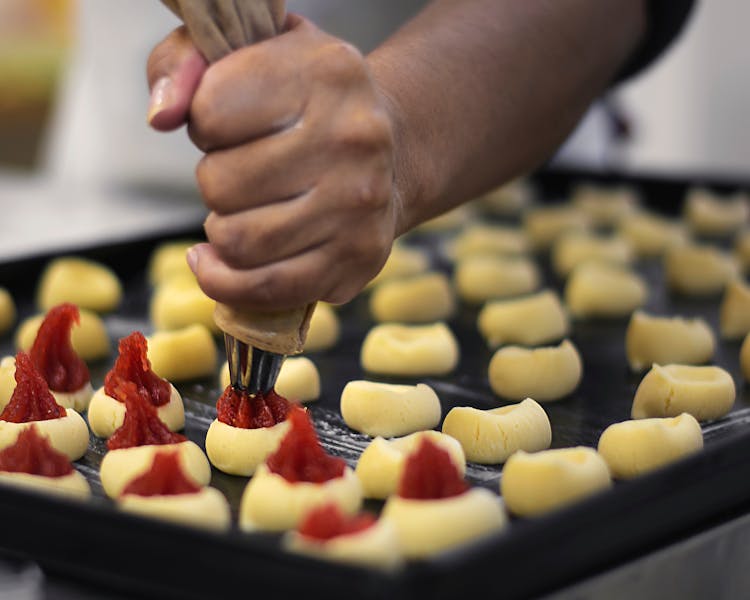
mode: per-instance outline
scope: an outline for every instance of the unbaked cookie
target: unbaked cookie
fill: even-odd
[[[736,395],[734,381],[728,372],[718,366],[692,366],[675,364],[662,366],[655,363],[639,385],[634,398],[631,415],[634,420],[650,417],[673,417],[687,412],[700,421],[717,419],[727,414],[733,406]]]
[[[636,255],[643,258],[660,256],[672,246],[687,243],[688,237],[686,230],[682,224],[654,214],[642,212],[629,216],[622,221],[618,228],[619,235],[629,243]]]
[[[590,219],[580,211],[570,206],[547,206],[535,208],[527,212],[524,217],[524,230],[533,249],[540,251],[550,248],[561,235],[571,232],[587,231],[591,227]]]
[[[159,284],[154,291],[150,305],[150,318],[156,330],[176,330],[195,324],[203,325],[214,333],[218,333],[219,329],[214,320],[214,313],[216,302],[207,296],[198,285],[196,277],[192,274],[173,276]]]
[[[339,317],[329,304],[322,302],[318,302],[311,318],[306,340],[304,346],[305,352],[314,352],[326,350],[332,347],[338,342],[340,335],[340,328]]]
[[[750,214],[750,201],[746,194],[740,193],[723,197],[706,189],[694,188],[688,192],[685,202],[685,219],[694,233],[705,236],[717,237],[730,236],[746,225]]]
[[[2,335],[9,331],[15,322],[17,314],[15,303],[7,289],[0,287],[0,335]]]
[[[439,272],[430,272],[422,274],[386,281],[377,286],[372,292],[369,304],[370,312],[374,320],[378,322],[429,323],[450,318],[456,310],[455,297],[448,276]]]
[[[196,324],[180,330],[156,332],[148,339],[148,357],[151,363],[153,371],[162,377],[172,382],[189,380],[210,376],[216,372],[218,354],[215,342],[209,330],[203,325]]]
[[[477,199],[476,203],[483,212],[502,217],[516,217],[521,215],[532,203],[534,199],[534,191],[529,183],[523,179],[517,179],[507,183],[500,187]]]
[[[459,348],[457,340],[449,328],[443,322],[430,325],[415,325],[383,324],[373,327],[366,336],[361,349],[361,364],[364,370],[382,375],[411,376],[445,375],[454,370],[459,361]]]
[[[720,293],[731,279],[739,274],[739,269],[733,258],[716,247],[705,245],[686,244],[672,247],[665,254],[664,268],[667,285],[674,291],[687,295],[710,295]]]
[[[466,455],[467,460],[482,464],[499,464],[506,461],[508,457],[518,450],[533,452],[547,449],[551,442],[551,426],[547,414],[539,404],[530,398],[526,398],[521,403],[488,410],[481,410],[470,407],[453,407],[444,420],[442,432],[459,441]]]
[[[548,450],[536,453],[516,452],[508,459],[504,467],[500,484],[501,494],[509,511],[519,516],[528,517],[538,516],[563,507],[596,493],[611,487],[611,477],[605,460],[593,448],[579,447]]]
[[[435,427],[439,423],[441,416],[441,405],[437,394],[426,384],[410,385],[396,385],[361,380],[349,382],[342,391],[340,406],[342,416],[346,424],[356,431],[372,436],[381,436],[385,437],[400,436]]]
[[[166,242],[156,247],[153,252],[149,260],[147,271],[148,271],[149,282],[153,285],[157,285],[162,283],[174,276],[193,276],[192,272],[187,262],[186,257],[187,251],[193,246],[200,242],[197,240],[175,240],[177,241]]]
[[[478,329],[491,348],[506,344],[516,344],[531,346],[542,344],[558,340],[566,336],[569,330],[569,320],[556,292],[549,290],[545,290],[531,296],[514,299],[488,302],[481,310],[478,317]]]
[[[692,415],[685,413],[672,418],[655,418],[621,422],[609,426],[601,435],[598,446],[598,451],[606,461],[613,476],[618,479],[628,479],[651,471],[676,461],[703,448],[703,438],[700,425]]]
[[[734,244],[733,256],[741,269],[746,274],[750,269],[750,230],[743,230],[737,234]]]
[[[307,403],[319,399],[321,392],[321,381],[319,372],[312,360],[303,356],[285,358],[281,368],[274,388],[279,395],[293,402]],[[223,390],[230,385],[229,365],[225,361],[220,374],[220,385]],[[0,387],[2,367],[0,362]]]
[[[540,286],[541,277],[538,267],[532,260],[522,257],[515,257],[478,255],[465,258],[459,261],[455,266],[454,280],[458,294],[465,301],[471,303],[481,303],[490,300],[514,297],[534,292]]]
[[[41,310],[46,311],[56,305],[66,302],[74,303],[81,308],[100,313],[110,312],[118,306],[122,297],[122,285],[114,272],[102,264],[81,258],[71,257],[54,259],[47,266],[41,276],[37,292],[37,304]]]
[[[576,187],[572,195],[573,206],[587,216],[595,227],[613,227],[631,215],[639,208],[639,196],[634,189],[623,186],[605,186],[590,184],[583,184]]]
[[[448,253],[453,259],[458,261],[475,256],[513,256],[525,254],[530,250],[529,243],[523,230],[507,226],[480,224],[476,224],[467,227],[461,231],[450,245]]]
[[[636,311],[632,316],[627,328],[625,341],[627,358],[631,369],[637,372],[650,367],[654,364],[701,364],[710,361],[714,354],[716,342],[713,332],[703,319],[686,319],[678,316],[674,317],[653,316],[641,311]]]
[[[430,261],[426,253],[421,249],[413,247],[397,242],[393,246],[391,252],[382,269],[368,284],[368,288],[375,286],[385,281],[395,278],[412,276],[427,271],[430,265]]]
[[[723,339],[738,339],[744,337],[750,330],[750,286],[740,279],[732,279],[725,288],[724,295],[720,307],[720,332]]]
[[[71,332],[71,342],[74,350],[81,358],[87,361],[93,361],[109,356],[111,349],[111,340],[105,324],[101,317],[97,314],[87,310],[80,310],[80,322],[73,325]],[[15,335],[15,349],[28,351],[32,346],[40,326],[44,319],[44,315],[37,315],[24,320],[19,326]]]
[[[575,232],[561,236],[553,245],[551,257],[552,263],[557,274],[561,277],[566,277],[578,266],[584,263],[595,261],[609,264],[628,265],[633,261],[633,252],[627,241],[617,235],[607,236],[596,235],[588,233]]]
[[[570,314],[575,318],[608,317],[620,317],[629,315],[635,310],[643,306],[647,300],[648,290],[646,283],[640,276],[625,267],[594,262],[582,264],[575,268],[566,283],[564,294],[566,306]]]

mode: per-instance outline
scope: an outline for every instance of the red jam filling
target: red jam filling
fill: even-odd
[[[368,529],[376,523],[376,518],[372,514],[364,513],[351,517],[345,516],[335,503],[328,503],[312,510],[305,516],[298,529],[299,534],[312,540],[323,542],[341,536],[359,533]]]
[[[399,496],[409,499],[432,500],[454,497],[462,494],[470,488],[460,474],[447,451],[441,448],[428,439],[423,439],[416,451],[409,456],[406,460],[398,491]]]
[[[71,344],[71,330],[74,324],[80,323],[80,316],[78,307],[69,303],[65,303],[50,309],[42,323],[29,353],[34,364],[46,381],[50,389],[54,391],[70,393],[80,390],[90,379],[89,371],[85,363],[76,353]]]
[[[0,471],[22,473],[55,478],[69,475],[74,471],[69,459],[66,455],[54,449],[48,439],[40,435],[34,425],[21,431],[14,444],[0,451]]]
[[[292,407],[289,413],[290,429],[282,440],[277,450],[267,458],[266,463],[270,471],[279,475],[291,483],[302,482],[321,483],[342,476],[345,470],[345,462],[341,459],[328,455],[321,446],[311,421],[304,409],[297,407]]]
[[[66,416],[66,410],[58,404],[50,391],[47,383],[40,373],[36,370],[29,355],[21,350],[16,356],[16,366],[15,375],[16,385],[9,402],[0,415],[0,420],[16,423],[22,423],[55,419]]]
[[[250,395],[246,390],[237,390],[230,385],[225,390],[217,402],[217,418],[221,422],[234,427],[245,429],[254,429],[271,427],[285,420],[291,408],[291,403],[273,390],[263,394]]]
[[[119,341],[119,354],[112,369],[105,375],[104,389],[106,394],[111,397],[116,398],[115,391],[118,379],[134,382],[141,389],[145,390],[152,404],[157,407],[165,405],[169,402],[171,395],[171,387],[168,381],[155,374],[147,357],[147,341],[141,332],[136,331]]]
[[[107,443],[108,450],[112,450],[145,445],[163,445],[183,442],[187,440],[185,436],[171,432],[158,415],[155,408],[150,402],[150,398],[146,390],[137,386],[132,382],[120,380],[114,390],[115,398],[126,404],[126,411],[123,423],[114,433]]]
[[[141,496],[154,496],[175,495],[197,493],[201,488],[188,478],[181,469],[178,452],[157,452],[154,457],[151,467],[145,473],[134,479],[123,489],[122,494],[133,494]]]

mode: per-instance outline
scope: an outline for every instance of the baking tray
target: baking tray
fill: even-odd
[[[8,552],[33,558],[49,570],[110,587],[160,598],[224,597],[243,591],[286,597],[297,593],[314,598],[455,598],[471,593],[487,593],[513,599],[541,594],[705,528],[750,508],[750,404],[738,367],[739,342],[719,342],[715,362],[732,372],[739,393],[731,415],[703,426],[706,450],[688,459],[637,480],[616,484],[612,489],[559,512],[534,520],[514,520],[503,533],[391,574],[324,562],[283,552],[278,535],[206,532],[120,513],[102,494],[97,471],[106,446],[94,436],[86,456],[75,465],[92,483],[95,498],[86,503],[70,502],[0,486],[0,512],[3,516],[0,546]],[[610,424],[627,418],[639,378],[625,367],[624,336],[627,320],[574,323],[572,336],[585,362],[582,386],[569,399],[544,405],[552,423],[553,447],[596,444],[601,431]],[[358,364],[360,343],[371,324],[364,296],[341,308],[342,338],[332,351],[310,354],[322,373],[322,400],[309,405],[324,446],[353,466],[369,439],[346,428],[337,407],[344,383],[364,376]],[[488,408],[504,404],[491,393],[485,374],[491,355],[475,328],[477,310],[463,307],[450,323],[462,349],[459,367],[450,377],[423,379],[440,395],[444,414],[456,404]],[[147,311],[150,294],[144,271],[150,251],[165,238],[152,238],[98,248],[71,248],[71,252],[97,259],[114,268],[125,284],[126,298],[118,311],[104,319],[114,340],[135,329],[150,332]],[[671,297],[664,289],[658,263],[648,262],[638,267],[653,287],[647,308],[656,312],[703,316],[717,329],[718,301]],[[188,437],[203,446],[204,433],[215,414],[213,405],[220,390],[214,378],[177,386],[185,398]],[[33,288],[49,255],[0,265],[0,284],[9,288],[18,302],[22,318],[34,313]],[[246,480],[214,471],[212,485],[223,491],[236,511]],[[467,479],[497,492],[501,468],[468,464]],[[556,196],[570,177],[555,173],[537,180],[540,188]],[[437,265],[442,267],[440,236],[422,237],[411,242],[429,248]],[[93,384],[100,384],[115,355],[91,368]],[[12,341],[8,335],[0,341],[2,354],[12,353]],[[650,196],[650,183],[641,181],[647,200]],[[559,287],[546,268],[549,284]],[[185,231],[185,236],[198,236],[200,231]]]

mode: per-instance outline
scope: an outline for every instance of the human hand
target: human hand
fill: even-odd
[[[149,59],[148,76],[153,96],[148,120],[155,129],[172,130],[187,122],[190,138],[206,154],[197,166],[197,178],[205,203],[211,211],[204,225],[210,244],[196,245],[187,258],[203,290],[215,300],[231,305],[274,310],[296,308],[316,300],[344,302],[352,298],[379,271],[387,257],[398,228],[399,211],[393,173],[394,138],[391,114],[360,53],[344,42],[325,33],[300,16],[290,15],[284,35],[238,50],[208,67],[181,28],[156,47]]]

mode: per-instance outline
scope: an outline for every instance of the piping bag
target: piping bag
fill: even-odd
[[[301,353],[303,347],[315,303],[293,310],[274,312],[259,312],[217,303],[214,315],[215,322],[224,333],[232,387],[253,395],[265,393],[273,389],[285,355]],[[286,15],[285,0],[162,0],[184,23],[195,45],[209,62],[215,62],[231,52],[245,46],[275,36],[282,31]]]

